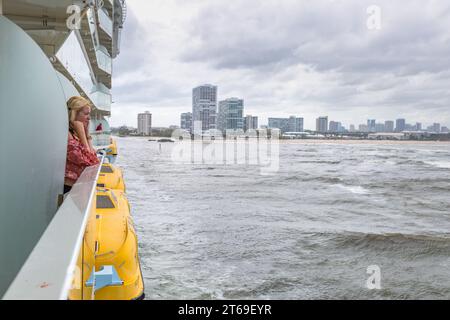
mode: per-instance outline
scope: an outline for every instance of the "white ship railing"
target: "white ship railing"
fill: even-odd
[[[104,155],[100,164],[86,169],[82,174],[67,196],[43,235],[30,255],[6,293],[2,299],[7,300],[67,300],[77,271],[77,263],[84,240],[85,230],[91,213],[95,211],[95,203],[96,186],[101,166],[104,161]]]

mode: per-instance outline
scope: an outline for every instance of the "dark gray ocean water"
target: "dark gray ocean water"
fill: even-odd
[[[139,250],[148,299],[450,299],[450,143],[388,143],[376,142],[341,143],[288,142],[280,145],[280,169],[275,175],[263,176],[257,166],[235,165],[207,165],[174,164],[171,159],[172,144],[159,144],[143,138],[118,138],[119,154],[116,164],[123,168],[128,194],[139,239]],[[367,266],[378,265],[381,272],[381,290],[369,290],[366,285],[368,277]]]

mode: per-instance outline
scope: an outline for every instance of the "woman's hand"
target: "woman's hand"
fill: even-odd
[[[89,120],[86,121],[88,122],[83,123],[86,136],[89,136]]]

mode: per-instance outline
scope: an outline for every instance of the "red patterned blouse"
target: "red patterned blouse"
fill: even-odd
[[[89,150],[77,139],[71,134],[69,134],[67,152],[67,156],[65,174],[65,179],[73,184],[75,183],[86,167],[98,164],[99,161],[96,155]]]

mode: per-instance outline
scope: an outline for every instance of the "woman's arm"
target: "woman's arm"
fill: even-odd
[[[91,152],[96,153],[96,149],[93,147],[92,140],[92,136],[89,135],[88,137],[88,141],[89,147],[91,151]]]
[[[95,154],[96,152],[95,148],[93,146],[92,141],[92,137],[89,133],[89,124],[85,124],[84,128],[85,130],[85,135],[86,135],[89,146],[89,150],[91,150],[91,152]]]
[[[72,124],[74,130],[81,142],[88,150],[91,150],[91,147],[89,143],[84,124],[82,122],[78,121],[74,121]]]

